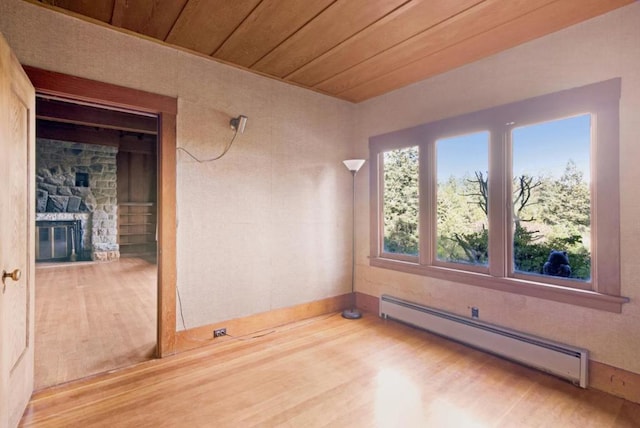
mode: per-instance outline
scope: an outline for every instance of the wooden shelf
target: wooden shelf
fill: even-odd
[[[152,216],[156,214],[154,213],[142,213],[135,212],[131,213],[119,213],[119,215],[126,216]]]
[[[121,254],[137,253],[144,252],[151,253],[155,252],[157,247],[156,240],[156,204],[151,202],[125,202],[118,205],[119,222],[118,227],[118,237]]]
[[[151,235],[155,235],[155,232],[139,232],[141,233],[135,232],[120,232],[119,235],[122,236],[132,236]]]
[[[120,243],[119,246],[122,247],[137,246],[135,245],[144,246],[142,245],[147,246],[151,243],[148,242],[144,243],[137,243],[132,242],[128,243]],[[155,244],[155,242],[152,243]]]
[[[138,206],[143,207],[155,207],[155,203],[153,202],[126,202],[122,203],[117,204],[122,207],[134,207]]]

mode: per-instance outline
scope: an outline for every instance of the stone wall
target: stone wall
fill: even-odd
[[[107,146],[91,145],[42,139],[36,139],[36,175],[37,197],[36,205],[38,213],[70,213],[87,212],[91,214],[87,225],[91,230],[84,233],[90,237],[91,260],[113,260],[119,258],[119,247],[117,241],[117,187],[116,162],[117,148]]]

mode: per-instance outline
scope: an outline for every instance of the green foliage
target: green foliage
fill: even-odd
[[[384,206],[383,210],[384,224],[384,248],[385,252],[413,255],[418,255],[418,207],[419,203],[418,186],[418,147],[407,148],[384,152]]]
[[[536,178],[526,175],[515,177],[513,183],[513,205],[514,225],[513,246],[514,266],[516,271],[542,274],[544,264],[552,250],[566,251],[572,271],[571,278],[585,280],[590,279],[591,265],[590,252],[583,242],[583,238],[589,239],[590,229],[590,194],[588,185],[573,161],[569,161],[562,176],[557,180],[550,178]],[[474,252],[484,244],[476,233],[466,233],[459,239],[454,235],[459,245],[465,248],[468,262],[477,264]],[[481,173],[476,173],[477,203],[481,209],[487,206],[487,181]]]
[[[488,230],[483,227],[481,231],[462,234],[455,233],[452,238],[464,252],[466,259],[461,258],[457,258],[457,261],[465,261],[476,264],[488,264]]]
[[[481,186],[476,190],[476,185],[487,182],[482,173],[477,172],[474,179],[467,178],[459,179],[451,176],[446,182],[438,184],[437,203],[437,259],[446,261],[479,264],[488,264],[488,231],[486,227],[487,219],[487,208],[486,204],[487,198],[482,197],[487,188]]]
[[[523,207],[522,212],[528,223],[526,228],[517,222],[514,234],[514,259],[516,271],[542,273],[542,268],[552,250],[567,251],[572,272],[571,278],[583,280],[588,280],[591,275],[591,257],[588,245],[590,238],[590,192],[588,184],[574,162],[570,160],[566,165],[564,173],[559,179],[545,178],[538,179],[540,184],[532,193],[531,203]]]
[[[566,166],[563,174],[558,181],[546,181],[544,190],[540,196],[540,203],[544,205],[546,209],[543,221],[550,226],[563,225],[566,236],[577,233],[580,234],[584,233],[590,225],[590,194],[588,185],[584,182],[583,173],[579,170],[573,161],[569,161]]]
[[[522,272],[542,274],[544,264],[547,260],[552,250],[559,250],[566,251],[569,259],[569,263],[571,267],[571,278],[583,280],[588,280],[590,277],[591,265],[591,258],[588,250],[583,246],[579,245],[582,239],[578,234],[568,238],[554,238],[540,242],[534,242],[540,238],[535,232],[531,232],[521,227],[516,227],[514,234],[514,263],[516,271]]]
[[[569,161],[562,176],[558,178],[523,175],[513,179],[513,253],[515,270],[521,272],[540,274],[552,250],[567,251],[572,272],[571,279],[587,280],[591,277],[590,232],[590,187],[573,161]],[[488,208],[488,178],[486,173],[475,172],[473,177],[450,177],[447,181],[438,183],[437,196],[437,259],[445,261],[485,265],[489,263],[488,244],[489,237],[487,216]],[[384,156],[384,247],[386,252],[418,255],[418,149],[414,147],[386,152]]]

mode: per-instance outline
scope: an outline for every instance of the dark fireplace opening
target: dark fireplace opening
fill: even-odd
[[[82,242],[82,229],[80,220],[57,220],[55,221],[36,221],[36,261],[75,261],[80,260],[83,253]]]

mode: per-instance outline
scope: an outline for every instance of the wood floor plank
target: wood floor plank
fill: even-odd
[[[36,311],[35,386],[36,390],[148,360],[154,355],[156,337],[157,289],[157,264],[140,258],[123,258],[116,262],[98,263],[49,264],[36,268]]]
[[[323,316],[211,345],[160,360],[154,360],[115,372],[41,391],[34,396],[23,418],[22,427],[82,426],[87,427],[173,427],[177,426],[214,427],[314,427],[344,425],[358,427],[387,426],[418,427],[514,427],[627,427],[640,426],[640,406],[601,392],[581,389],[559,379],[410,327],[366,313],[362,320],[345,320],[338,314]]]
[[[628,428],[637,427],[640,423],[640,406],[634,403],[628,401],[624,401],[622,405],[621,409],[616,418],[613,426],[621,428]]]

